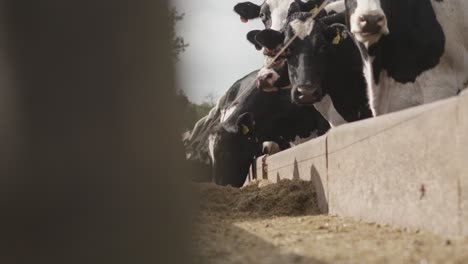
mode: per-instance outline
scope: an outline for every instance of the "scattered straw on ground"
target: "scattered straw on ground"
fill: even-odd
[[[211,184],[203,184],[196,187],[199,198],[199,211],[196,218],[196,227],[193,239],[195,250],[195,260],[200,263],[347,263],[468,263],[468,238],[453,239],[449,240],[421,231],[405,231],[385,226],[358,222],[348,219],[323,215],[319,215],[314,189],[310,182],[286,181],[275,184],[264,182],[258,182],[242,189],[215,186]]]
[[[290,181],[282,181],[277,184],[270,184],[267,182],[258,182],[240,189],[229,187],[222,188],[211,184],[199,186],[200,204],[202,210],[212,213],[217,213],[233,215],[239,214],[245,217],[248,216],[290,216],[320,214],[316,201],[316,195],[312,184],[308,182]]]

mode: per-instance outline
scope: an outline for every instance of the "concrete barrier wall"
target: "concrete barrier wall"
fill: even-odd
[[[320,207],[326,212],[337,215],[351,217],[366,221],[418,229],[422,228],[444,236],[468,235],[468,92],[461,96],[356,123],[344,125],[330,131],[327,135],[291,149],[266,158],[268,179],[274,182],[280,179],[289,179],[296,178],[315,181]],[[257,166],[257,174],[261,177],[262,161]]]
[[[262,157],[257,160],[257,170],[256,174],[258,179],[267,179],[273,182],[276,182],[282,179],[300,179],[308,181],[313,181],[316,188],[318,199],[318,205],[323,213],[328,213],[328,185],[327,174],[326,137],[320,137],[304,144],[299,145],[275,155]]]
[[[459,189],[460,195],[461,225],[463,235],[468,235],[468,90],[465,91],[460,98],[459,107],[459,112],[458,114],[460,122],[459,139],[458,146],[460,150],[460,157],[459,159],[461,171],[460,178],[460,185]]]

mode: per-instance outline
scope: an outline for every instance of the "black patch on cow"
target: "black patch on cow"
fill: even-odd
[[[442,28],[437,19],[430,0],[381,0],[382,8],[387,18],[390,34],[381,38],[379,42],[369,49],[369,54],[376,57],[373,64],[374,72],[374,77],[377,83],[379,82],[379,75],[382,70],[386,70],[389,76],[398,82],[403,83],[415,82],[416,78],[424,72],[435,67],[440,61],[445,49],[445,36]],[[347,24],[349,27],[349,18],[356,8],[356,0],[346,0],[347,18]]]
[[[346,22],[346,14],[343,12],[339,13],[333,12],[331,12],[325,16],[320,18],[320,21],[324,24],[328,25],[337,24],[345,24]]]
[[[276,71],[280,77],[279,78],[273,85],[276,87],[282,88],[290,85],[289,74],[287,65],[284,65],[284,66],[277,70]]]
[[[324,1],[325,0],[310,0],[306,2],[302,2],[301,0],[295,0],[290,6],[290,7],[288,11],[288,17],[295,13],[304,12],[309,12],[313,10],[314,8],[318,8]],[[322,10],[321,15],[321,16],[326,15],[326,12],[322,12],[325,10]]]
[[[254,19],[259,17],[261,7],[253,3],[249,2],[241,2],[243,3],[239,3],[234,6],[234,11],[242,17],[246,19]]]
[[[383,9],[387,17],[389,26],[390,34],[381,39],[382,57],[382,66],[392,78],[401,83],[414,82],[417,77],[422,73],[436,66],[444,52],[445,46],[445,36],[442,28],[437,19],[430,0],[381,0]]]
[[[253,30],[249,32],[248,32],[246,37],[249,42],[254,45],[257,50],[261,50],[262,48],[262,46],[256,41],[255,37],[259,32],[260,34],[261,30]]]
[[[270,49],[274,49],[284,42],[284,34],[280,32],[274,30],[268,29],[264,29],[266,30],[261,31],[255,35],[255,39],[258,44],[266,48]]]

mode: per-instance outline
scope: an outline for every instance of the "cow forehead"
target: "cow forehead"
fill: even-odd
[[[271,14],[272,25],[271,28],[272,29],[280,31],[284,26],[286,22],[287,16],[289,9],[290,5],[295,1],[293,0],[265,0],[265,4],[268,8]]]
[[[266,0],[264,4],[270,6],[268,7],[272,10],[280,8],[284,8],[289,9],[290,4],[295,1],[293,0]]]
[[[296,19],[290,22],[290,26],[294,34],[297,35],[300,39],[304,40],[306,37],[310,35],[314,27],[314,22],[313,17],[310,17],[305,20],[297,19]]]
[[[381,9],[381,1],[379,0],[348,0],[347,3],[348,8],[350,8],[353,10],[349,10],[352,12],[357,11],[361,12],[372,11]]]

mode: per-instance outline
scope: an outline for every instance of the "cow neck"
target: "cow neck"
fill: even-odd
[[[336,64],[326,64],[326,73],[323,85],[325,94],[328,94],[331,98],[335,106],[336,111],[348,122],[351,122],[366,118],[373,116],[368,106],[368,101],[366,85],[366,81],[363,75],[363,63],[360,56],[357,54],[357,46],[355,53],[350,53],[350,55],[356,54],[356,56],[348,57],[349,61]],[[336,75],[338,71],[343,76],[338,79]],[[359,67],[354,65],[355,63],[359,63]]]
[[[377,49],[376,57],[381,56],[381,59],[377,58],[378,63],[381,63],[382,70],[386,70],[389,76],[401,83],[414,82],[417,77],[422,73],[434,67],[439,63],[445,48],[445,36],[441,26],[436,16],[430,0],[409,1],[405,0],[392,0],[390,1],[385,1],[382,7],[387,15],[388,23],[390,34],[381,38],[379,45]]]

